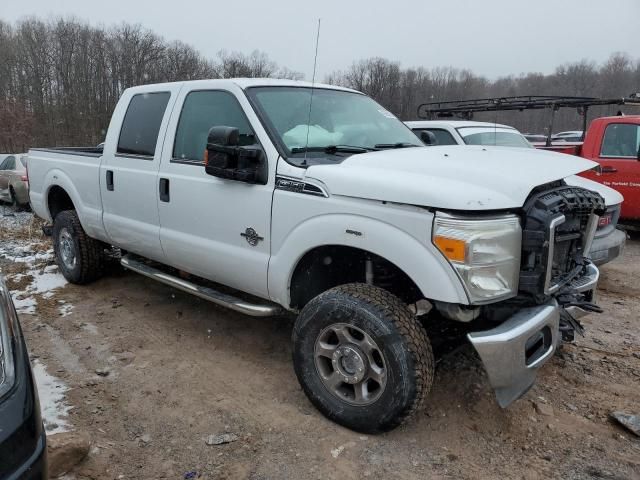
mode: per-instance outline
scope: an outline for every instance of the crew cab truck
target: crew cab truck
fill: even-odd
[[[510,126],[493,123],[450,119],[410,121],[404,123],[410,128],[429,146],[454,145],[478,145],[520,148],[533,148],[531,143],[516,129]],[[606,206],[606,212],[600,217],[589,256],[594,265],[600,266],[613,260],[622,254],[626,243],[626,233],[616,228],[620,216],[623,197],[620,193],[597,182],[578,176],[566,177],[565,182],[575,186],[580,186],[599,193],[603,196]],[[595,176],[590,172],[584,172],[585,176]]]
[[[101,276],[106,251],[113,246],[121,248],[123,267],[248,315],[271,316],[287,311],[297,315],[292,336],[294,370],[308,398],[326,417],[357,431],[376,432],[392,429],[422,407],[433,381],[435,362],[424,324],[435,314],[470,326],[468,338],[481,357],[500,404],[505,407],[529,390],[540,367],[549,360],[562,337],[569,338],[580,325],[577,318],[598,308],[594,303],[599,271],[587,258],[599,216],[605,211],[600,194],[564,183],[563,178],[593,168],[593,163],[577,157],[559,162],[555,153],[470,147],[426,148],[403,123],[367,96],[346,88],[282,80],[238,79],[171,83],[128,88],[115,108],[103,148],[29,150],[30,197],[33,210],[51,223],[56,261],[68,281],[83,285]]]

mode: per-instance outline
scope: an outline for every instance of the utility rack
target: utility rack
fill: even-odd
[[[456,117],[467,120],[471,120],[475,112],[505,111],[514,110],[521,111],[531,109],[537,110],[546,109],[550,111],[549,127],[546,145],[551,146],[551,134],[553,127],[555,112],[562,108],[575,108],[583,118],[582,141],[587,128],[587,115],[589,107],[593,106],[614,105],[621,105],[640,106],[640,93],[635,93],[628,97],[612,98],[581,97],[571,96],[516,96],[474,99],[455,101],[431,102],[420,104],[417,111],[418,118],[431,120],[439,118]]]

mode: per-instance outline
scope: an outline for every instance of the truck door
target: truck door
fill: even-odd
[[[123,97],[115,110],[106,140],[100,171],[100,185],[103,209],[103,222],[107,233],[114,244],[127,250],[161,262],[164,258],[159,237],[159,225],[157,179],[164,134],[168,122],[170,110],[180,86],[171,85],[157,91],[136,93],[135,90],[127,92],[128,98]],[[121,128],[112,128],[114,124],[119,124]]]
[[[267,272],[270,250],[271,205],[277,155],[239,87],[229,83],[228,90],[199,89],[196,83],[181,92],[177,105],[182,105],[182,109],[176,108],[169,127],[157,187],[160,192],[159,212],[161,242],[168,264],[188,272],[268,299]],[[264,151],[269,164],[269,181],[267,185],[251,184],[206,175],[203,160],[209,129],[214,126],[228,126],[238,128],[242,145],[262,145],[272,151]],[[246,115],[251,115],[254,123],[260,128],[260,139]]]
[[[601,176],[596,180],[619,191],[624,197],[622,208],[621,217],[625,219],[640,219],[640,160],[639,156],[640,148],[640,124],[623,123],[623,118],[620,123],[609,123],[605,129],[599,155],[597,160],[601,166]]]

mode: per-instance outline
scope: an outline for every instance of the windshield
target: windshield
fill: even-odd
[[[498,146],[526,148],[532,148],[532,146],[522,134],[515,129],[500,127],[495,128],[489,127],[462,127],[457,129],[466,144],[471,145]]]
[[[391,113],[365,95],[345,91],[314,88],[310,119],[311,87],[255,87],[248,90],[249,95],[260,112],[267,127],[278,142],[286,151],[286,155],[292,163],[299,165],[304,161],[305,156],[333,161],[352,154],[375,150],[405,146],[420,146],[420,141],[410,130]]]

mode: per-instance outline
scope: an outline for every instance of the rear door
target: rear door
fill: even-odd
[[[125,93],[129,98],[123,97],[114,113],[112,124],[119,124],[120,128],[109,128],[100,169],[100,185],[103,208],[103,221],[105,229],[114,244],[124,249],[158,261],[164,261],[164,256],[159,239],[158,188],[157,179],[164,137],[169,117],[181,84],[165,85],[153,91],[140,92],[134,89]]]
[[[601,164],[601,174],[596,180],[617,190],[624,196],[621,217],[627,219],[640,219],[640,163],[638,155],[640,151],[640,124],[620,123],[609,123],[605,129],[597,161]]]
[[[239,87],[230,82],[221,84],[227,86],[213,89],[205,82],[191,84],[182,91],[169,126],[159,179],[164,186],[164,194],[159,204],[161,230],[160,237],[169,264],[185,271],[267,299],[267,273],[270,251],[270,233],[271,209],[277,154]],[[216,177],[206,174],[203,159],[209,129],[214,126],[228,126],[240,129],[240,145],[262,147],[268,163],[269,179],[266,185],[245,183]]]

